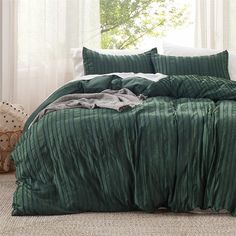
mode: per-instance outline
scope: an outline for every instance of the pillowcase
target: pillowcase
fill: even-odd
[[[197,48],[187,47],[176,45],[172,43],[168,42],[165,41],[163,44],[163,52],[165,55],[176,56],[203,56],[216,54],[220,52],[219,50],[210,49],[202,48]],[[228,68],[231,81],[232,80],[236,81],[236,52],[230,51],[229,52],[229,61]]]
[[[78,78],[77,79],[82,76],[84,76],[84,72],[83,57],[82,53],[83,49],[81,48],[72,48],[71,50],[71,54],[73,61],[74,71],[73,69],[74,78]],[[139,50],[141,49],[135,50],[127,50],[121,49],[123,50],[115,49],[98,49],[94,50],[96,51],[103,54],[116,55],[130,55],[141,54],[145,52],[147,51],[145,50]]]
[[[149,51],[145,52],[141,54],[131,55],[116,55],[102,54],[84,47],[83,50],[83,59],[85,75],[94,74],[105,74],[117,72],[123,72],[146,73],[154,73],[154,67],[152,63],[151,57],[152,53],[157,53],[157,49],[155,48]]]
[[[194,74],[204,76],[211,76],[223,78],[230,79],[228,69],[228,51],[224,51],[214,55],[207,56],[185,57],[168,56],[164,55],[156,54],[152,54],[152,60],[155,68],[155,72],[164,74],[169,75],[189,75]]]

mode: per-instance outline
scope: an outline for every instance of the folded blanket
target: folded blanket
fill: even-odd
[[[107,89],[99,93],[83,93],[69,94],[61,97],[49,105],[39,113],[32,123],[32,124],[40,119],[48,113],[55,111],[64,109],[77,108],[82,108],[93,109],[97,107],[102,108],[106,108],[115,110],[119,112],[126,108],[131,107],[142,104],[142,100],[146,97],[142,95],[137,96],[127,88],[122,88],[124,89],[116,90]]]

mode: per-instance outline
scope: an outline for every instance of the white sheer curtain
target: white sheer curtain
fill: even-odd
[[[11,53],[15,57],[9,62],[13,65],[14,73],[8,77],[8,81],[12,84],[4,87],[9,89],[3,95],[3,99],[9,99],[16,103],[22,104],[27,112],[31,112],[52,92],[57,88],[66,82],[72,79],[72,64],[70,52],[70,48],[75,47],[87,46],[100,47],[100,43],[99,0],[10,0],[12,4],[9,9],[12,11],[11,18],[14,19],[12,26],[14,30],[12,34],[14,40],[13,45],[17,42],[17,47]]]
[[[0,33],[1,41],[1,59],[0,64],[1,62],[0,84],[0,100],[8,100],[12,101],[13,99],[14,84],[13,83],[15,75],[16,55],[16,33],[15,35],[16,29],[16,6],[14,0],[0,0],[1,10],[0,14],[1,34]]]
[[[194,0],[196,1],[195,34],[195,46],[200,47],[206,48],[225,49],[231,49],[236,50],[236,33],[235,29],[236,13],[236,0]]]

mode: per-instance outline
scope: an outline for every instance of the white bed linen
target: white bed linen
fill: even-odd
[[[116,75],[124,79],[131,77],[137,76],[140,77],[153,81],[158,81],[163,78],[167,77],[166,75],[158,73],[154,74],[140,73],[136,73],[131,72],[127,73],[118,73],[102,74],[97,74],[81,76],[76,76],[75,79],[72,80],[67,83],[73,82],[79,80],[89,80],[94,78],[97,77],[105,75]]]

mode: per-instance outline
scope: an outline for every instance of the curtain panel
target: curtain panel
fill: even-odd
[[[195,24],[195,46],[202,48],[225,49],[229,49],[236,50],[236,40],[235,42],[236,34],[235,28],[236,14],[236,0],[195,0],[196,8],[195,6],[196,11]]]
[[[8,12],[10,12],[8,18],[12,31],[5,35],[9,39],[8,55],[4,54],[4,59],[11,67],[10,74],[3,75],[2,81],[4,90],[2,94],[2,99],[23,105],[26,111],[30,113],[48,96],[57,88],[72,79],[72,62],[70,52],[70,48],[83,46],[92,47],[100,47],[100,17],[99,0],[4,0],[8,6]]]
[[[1,36],[3,35],[2,22],[3,18],[2,17],[2,1],[0,1],[0,100],[2,100],[2,89],[3,91],[2,84],[2,38]]]
[[[15,75],[16,57],[17,54],[16,49],[16,42],[15,33],[17,29],[16,24],[16,19],[17,15],[16,6],[17,2],[10,0],[2,0],[0,3],[1,13],[0,17],[1,39],[1,43],[0,47],[1,51],[1,57],[0,66],[1,70],[0,77],[0,99],[3,100],[3,99],[13,101],[13,94],[12,92],[14,87],[14,83],[13,83]]]

